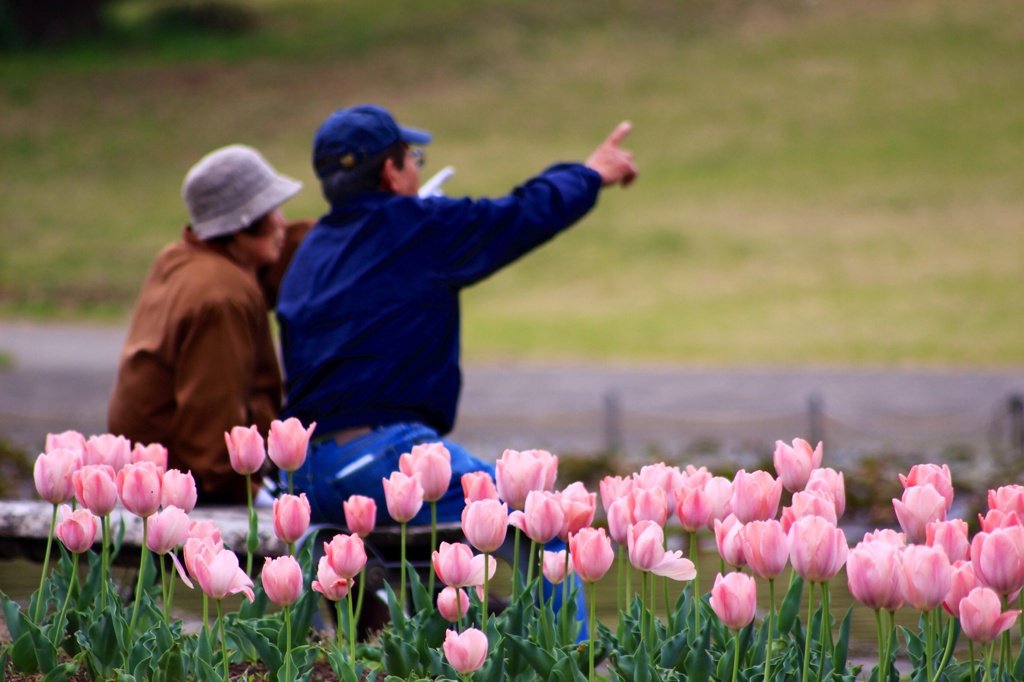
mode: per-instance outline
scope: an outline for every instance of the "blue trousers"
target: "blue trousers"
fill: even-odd
[[[340,445],[332,438],[310,444],[304,465],[292,475],[295,493],[305,493],[311,508],[311,523],[345,526],[343,504],[353,493],[373,498],[377,505],[377,524],[394,523],[387,511],[382,481],[399,468],[399,457],[417,445],[441,442],[450,451],[452,476],[447,493],[437,502],[437,522],[460,522],[465,502],[461,481],[462,474],[484,470],[494,477],[496,467],[475,457],[459,444],[441,437],[430,427],[417,423],[399,423],[376,427],[371,432]],[[410,524],[415,525],[430,525],[430,504],[425,505]],[[577,618],[582,621],[585,611],[582,588],[577,595]],[[557,586],[554,590],[554,606],[557,611],[561,606],[561,589]],[[547,550],[558,551],[566,547],[557,539],[547,545]],[[544,580],[545,599],[552,594],[552,586]],[[586,639],[586,625],[584,621],[580,638]],[[282,482],[286,484],[286,474],[282,471]]]

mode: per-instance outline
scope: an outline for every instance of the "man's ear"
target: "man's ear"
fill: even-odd
[[[399,171],[396,167],[393,159],[389,157],[385,160],[381,169],[379,186],[382,191],[389,192],[396,192],[396,182],[398,177]]]

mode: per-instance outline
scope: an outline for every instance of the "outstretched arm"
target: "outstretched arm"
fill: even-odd
[[[624,187],[632,183],[636,178],[638,171],[632,157],[632,153],[622,148],[621,144],[631,130],[632,126],[630,122],[626,121],[619,124],[612,132],[605,141],[598,146],[586,161],[585,165],[599,173],[602,178],[603,186],[620,184]]]

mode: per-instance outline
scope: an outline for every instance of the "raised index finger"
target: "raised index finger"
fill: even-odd
[[[628,121],[623,121],[613,130],[604,143],[615,147],[619,147],[624,139],[626,138],[631,131],[633,125]]]

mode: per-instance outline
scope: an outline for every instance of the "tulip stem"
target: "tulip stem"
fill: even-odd
[[[253,558],[256,542],[254,531],[256,527],[256,521],[251,482],[251,473],[246,473],[247,508],[248,512],[249,528],[247,536],[247,546],[246,575],[252,578],[252,570]]]
[[[490,554],[484,552],[484,574],[483,597],[481,608],[481,618],[482,624],[481,628],[482,632],[487,633],[487,626],[488,606]]]
[[[437,512],[436,501],[430,501],[431,519],[431,532],[430,551],[432,552],[437,549]],[[429,571],[428,584],[428,593],[432,599],[434,598],[435,576],[435,571]]]
[[[882,609],[875,609],[875,614],[878,648],[879,648],[878,673],[877,680],[880,682],[885,682],[885,667],[884,663],[887,657],[887,643],[883,642],[884,632],[884,627],[882,621]]]
[[[66,627],[63,623],[74,587],[77,585],[77,571],[79,555],[75,552],[72,556],[72,570],[69,582],[66,596],[56,623],[55,634],[53,643],[54,647],[59,647],[62,636],[66,629]]]
[[[170,622],[169,609],[170,611],[167,583],[168,582],[166,572],[165,557],[161,555],[158,555],[158,560],[160,571],[161,594],[163,606],[165,624],[169,626]]]
[[[357,622],[361,617],[365,588],[365,563],[363,567],[359,572],[358,595],[356,605],[355,615]]]
[[[528,570],[526,583],[527,587],[532,583],[534,568],[536,561],[537,554],[536,549],[536,542],[531,539],[530,548],[528,558]]]
[[[588,632],[590,641],[589,654],[589,681],[593,682],[595,673],[595,646],[594,642],[595,632],[594,628],[596,607],[596,590],[595,583],[591,582],[589,584],[589,603],[588,626]]]
[[[288,470],[287,474],[289,494],[294,495],[293,478],[293,472]]]
[[[620,545],[617,550],[617,610],[620,614],[623,613],[624,586],[625,574],[625,570],[623,565],[624,557],[623,549]]]
[[[562,610],[560,610],[560,615],[563,631],[563,643],[568,643],[569,639],[570,631],[569,623],[564,610],[567,604],[569,591],[568,589],[569,577],[569,571],[570,553],[566,549],[564,562],[563,579],[561,584],[562,600]],[[554,593],[555,586],[552,586],[552,593]]]
[[[700,633],[700,607],[701,593],[700,589],[699,555],[699,550],[696,531],[689,532],[689,549],[690,559],[695,568],[695,573],[694,578],[691,584],[691,597],[694,607],[694,632]]]
[[[925,633],[925,651],[927,678],[929,682],[933,682],[935,678],[933,671],[934,643],[934,624],[932,616],[932,610],[924,613],[923,617]]]
[[[219,598],[216,602],[218,622],[221,643],[224,674],[224,682],[229,682],[229,660],[227,644],[224,627],[221,601]]]
[[[109,548],[110,532],[109,515],[101,518],[103,534],[101,546],[101,611],[106,610],[110,564]]]
[[[519,557],[520,533],[520,529],[516,526],[514,533],[513,561],[512,588],[513,603],[518,596],[518,578],[520,574]]]
[[[953,627],[951,622],[948,631],[947,640],[944,649],[943,656],[935,675],[936,680],[940,678],[951,656],[953,647]],[[939,631],[941,634],[941,629]]]
[[[813,615],[813,582],[809,591],[808,600],[807,629],[805,633],[805,643],[804,658],[801,678],[801,682],[808,682],[808,676],[810,660],[811,634],[810,632]]]
[[[650,628],[649,633],[653,641],[656,631],[656,625],[657,621],[656,616],[656,578],[653,572],[646,573],[650,584]]]
[[[139,609],[139,605],[142,599],[143,591],[143,582],[146,564],[148,559],[148,518],[143,516],[143,543],[142,541],[140,564],[136,588],[134,597],[133,612],[129,629],[130,635],[134,642],[135,630]]]
[[[985,660],[984,675],[983,680],[987,681],[991,681],[992,653],[996,644],[992,642],[987,645],[983,645]],[[1001,669],[1000,671],[1000,680],[1001,678]]]
[[[346,598],[348,606],[349,626],[349,636],[350,658],[354,666],[355,662],[355,646],[356,640],[355,629],[356,623],[355,614],[353,608],[353,599],[350,591]]]
[[[406,571],[406,538],[407,534],[406,529],[406,522],[401,523],[400,546],[401,572],[399,601],[400,599],[400,607],[404,613],[405,607]]]
[[[734,633],[734,656],[732,676],[732,682],[736,682],[738,678],[738,674],[740,653],[740,633],[738,629]]]
[[[970,667],[970,678],[971,682],[976,682],[975,659],[974,644],[973,640],[968,640],[969,647]]]
[[[290,672],[290,658],[292,634],[290,611],[290,605],[284,605],[283,610],[286,632],[286,644],[284,666],[285,675],[283,679],[288,680],[292,679]],[[226,654],[226,642],[224,645]]]
[[[770,678],[771,662],[773,635],[773,623],[775,611],[775,595],[774,578],[769,578],[769,600],[768,625],[766,641],[765,658],[765,670],[764,681],[769,682]]]
[[[456,629],[458,633],[463,632],[462,614],[461,599],[462,593],[461,588],[455,588],[456,600]]]
[[[645,642],[645,637],[644,637],[647,619],[645,611],[646,609],[646,601],[647,597],[646,592],[646,586],[645,573],[641,573],[640,596],[640,613],[639,611],[640,639],[641,643]]]
[[[47,575],[49,562],[56,523],[58,506],[54,503],[51,520],[50,529],[48,536],[46,549],[38,593],[38,597],[33,620],[36,625],[41,625],[40,619],[42,615],[40,611],[44,601],[43,589]]]
[[[340,653],[343,648],[343,614],[341,601],[339,600],[335,601],[336,609],[337,626],[336,629],[336,645]]]

